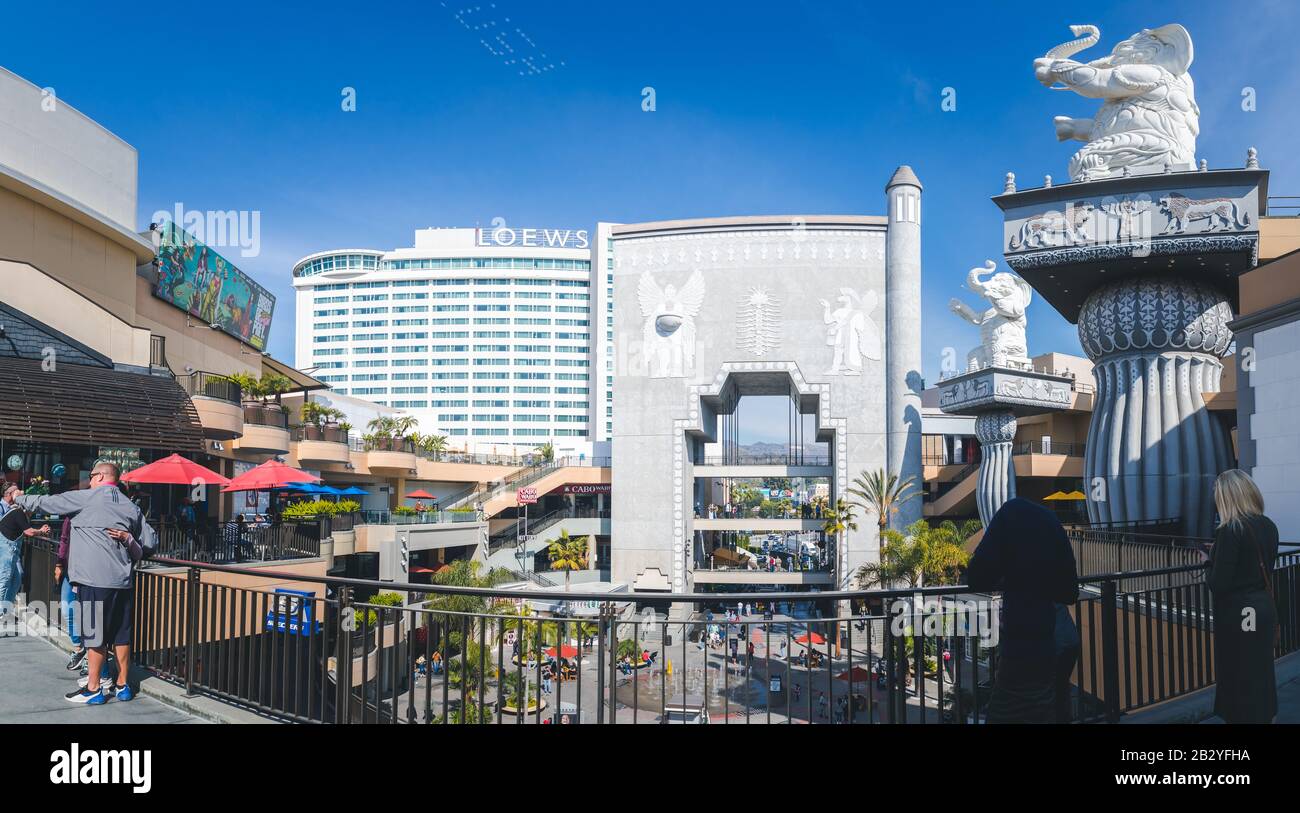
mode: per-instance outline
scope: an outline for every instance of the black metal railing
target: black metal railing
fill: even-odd
[[[151,522],[160,539],[155,556],[221,564],[229,564],[259,561],[278,561],[320,556],[320,540],[329,535],[329,520],[313,520],[266,523],[232,521],[214,522],[182,523],[158,520]]]
[[[199,371],[187,375],[178,377],[189,395],[210,398],[224,401],[238,405],[242,403],[242,388],[237,382],[227,377],[213,373]]]
[[[244,422],[248,424],[278,428],[288,430],[288,416],[284,409],[278,404],[257,404],[245,403],[243,406]]]
[[[661,599],[569,591],[565,607],[596,607],[595,616],[521,616],[510,603],[555,605],[555,591],[509,591],[313,578],[183,562],[161,562],[176,569],[142,571],[137,577],[137,660],[193,692],[207,693],[287,719],[323,722],[441,723],[642,722],[809,722],[982,723],[997,670],[997,596],[979,596],[960,586],[904,590],[809,593],[683,594]],[[1120,590],[1120,578],[1154,578],[1201,570],[1197,567],[1081,577],[1079,597],[1069,609],[1081,630],[1081,654],[1061,698],[1061,720],[1116,721],[1121,715],[1214,683],[1212,605],[1203,581],[1132,591]],[[1277,655],[1296,650],[1298,642],[1294,603],[1300,557],[1292,555],[1275,570],[1282,631]],[[203,581],[208,571],[319,585],[308,597]],[[377,590],[400,591],[413,601],[401,607],[360,598]],[[721,600],[755,605],[750,616],[725,616]],[[821,602],[823,617],[798,611],[804,602]],[[653,618],[636,610],[635,603],[659,605]],[[713,617],[690,612],[695,604],[710,608]],[[679,601],[682,616],[669,615]]]
[[[408,438],[378,437],[360,438],[363,451],[396,452],[415,455],[415,446],[413,441]]]
[[[1013,448],[1013,454],[1017,455],[1030,454],[1046,454],[1082,457],[1085,451],[1085,443],[1059,443],[1053,442],[1045,445],[1040,441],[1017,444]]]
[[[304,424],[292,428],[291,438],[295,441],[316,441],[349,444],[349,434],[347,430],[337,426],[317,426],[313,424]]]
[[[159,558],[136,571],[134,661],[195,694],[205,694],[285,720],[333,723],[489,723],[493,725],[547,722],[882,723],[984,723],[998,667],[998,598],[955,586],[899,590],[655,595],[515,590],[376,582]],[[1213,685],[1215,679],[1213,602],[1198,565],[1134,572],[1084,575],[1069,610],[1080,631],[1080,652],[1057,697],[1061,721],[1117,722],[1122,715]],[[1272,579],[1280,627],[1275,657],[1300,650],[1300,553],[1280,555]],[[28,602],[53,599],[53,540],[34,540],[28,547]],[[520,606],[557,607],[558,613],[524,615]],[[1123,582],[1145,578],[1155,586],[1125,590]],[[398,607],[377,594],[397,592]],[[548,580],[558,587],[564,575],[551,572]]]

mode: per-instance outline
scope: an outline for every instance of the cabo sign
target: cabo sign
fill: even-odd
[[[476,242],[477,246],[502,247],[535,247],[585,249],[589,248],[589,230],[521,228],[502,227],[476,230]]]

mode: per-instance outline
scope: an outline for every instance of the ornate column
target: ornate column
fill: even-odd
[[[1187,533],[1206,537],[1212,533],[1212,487],[1218,474],[1232,465],[1230,441],[1220,422],[1207,410],[1202,393],[1219,391],[1223,358],[1233,338],[1227,326],[1233,314],[1226,296],[1207,283],[1171,277],[1147,277],[1126,280],[1097,289],[1083,302],[1077,323],[1081,345],[1095,365],[1097,395],[1091,421],[1085,465],[1089,518],[1095,523],[1183,517]]]
[[[986,527],[993,516],[1004,503],[1016,496],[1015,470],[1012,458],[1017,422],[1015,413],[1010,408],[977,414],[975,424],[976,436],[981,445],[981,459],[976,496],[977,504],[981,521]]]

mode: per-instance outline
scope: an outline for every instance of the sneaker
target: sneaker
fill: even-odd
[[[70,671],[73,670],[82,669],[87,655],[87,649],[80,647],[72,653],[65,668]]]
[[[118,702],[128,702],[134,698],[134,693],[129,684],[121,686],[114,686],[113,691]]]
[[[101,705],[106,703],[107,699],[101,691],[90,692],[83,688],[75,692],[65,695],[65,699],[73,703],[85,705]]]
[[[103,669],[101,673],[100,685],[101,689],[112,685],[114,675],[107,669]],[[78,680],[78,685],[82,688],[87,687],[89,681],[88,674],[83,674]]]

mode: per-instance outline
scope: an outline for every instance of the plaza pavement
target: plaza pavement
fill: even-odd
[[[203,721],[178,709],[142,694],[125,703],[112,700],[102,706],[78,706],[66,701],[63,696],[77,688],[78,672],[65,669],[67,655],[42,637],[7,632],[0,641],[0,724],[189,724]]]

